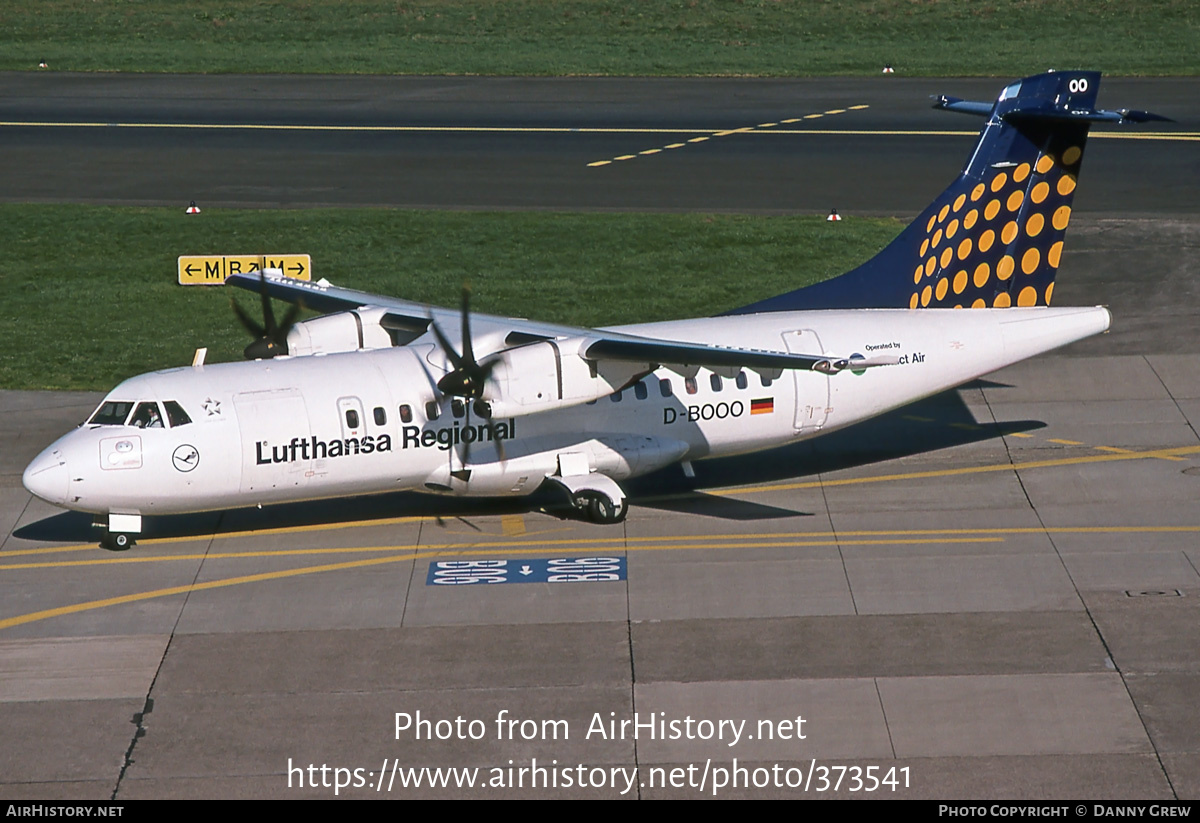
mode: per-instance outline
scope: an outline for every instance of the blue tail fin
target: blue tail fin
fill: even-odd
[[[994,104],[971,102],[942,96],[934,108],[988,117],[962,174],[884,250],[861,266],[839,277],[728,312],[734,314],[812,309],[1033,306],[1050,304],[1089,126],[1094,122],[1138,122],[1167,119],[1144,112],[1096,110],[1095,105],[1100,73],[1074,71],[1033,76],[1006,86]]]

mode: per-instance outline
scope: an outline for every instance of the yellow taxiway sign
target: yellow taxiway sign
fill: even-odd
[[[178,258],[178,282],[182,285],[222,285],[231,274],[259,272],[264,269],[278,269],[286,276],[304,280],[311,280],[311,260],[309,254],[269,254],[263,255],[237,254],[231,255],[183,255]]]

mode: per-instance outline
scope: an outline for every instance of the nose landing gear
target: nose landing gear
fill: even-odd
[[[124,551],[132,547],[136,542],[129,534],[123,533],[115,533],[107,532],[100,538],[100,547],[110,551]]]
[[[102,519],[98,519],[95,525],[104,530],[100,539],[100,547],[110,551],[124,551],[135,545],[135,536],[142,532],[142,515],[110,513],[106,521]]]

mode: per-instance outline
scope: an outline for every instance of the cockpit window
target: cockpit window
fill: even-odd
[[[168,400],[163,404],[171,427],[176,427],[188,424],[192,422],[190,418],[187,414],[177,402]]]
[[[164,424],[156,402],[143,402],[138,405],[129,421],[129,425],[140,428],[162,428]]]
[[[91,425],[123,425],[133,406],[133,402],[117,401],[105,401],[87,422]]]

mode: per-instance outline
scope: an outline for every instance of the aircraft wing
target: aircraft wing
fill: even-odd
[[[701,343],[644,337],[606,329],[592,329],[484,314],[472,314],[471,322],[477,336],[502,333],[503,347],[483,354],[493,354],[506,348],[543,340],[581,339],[578,353],[584,360],[657,365],[681,365],[697,367],[806,370],[833,374],[850,366],[857,369],[896,364],[895,357],[854,358],[725,347]],[[265,290],[271,297],[326,313],[356,310],[367,306],[387,311],[383,321],[384,326],[410,332],[409,341],[425,337],[431,320],[452,330],[461,319],[457,310],[388,297],[336,286],[325,281],[307,282],[266,271],[261,279],[257,274],[233,274],[226,280],[228,284],[259,293]]]
[[[350,311],[364,306],[383,308],[399,323],[406,323],[414,328],[427,326],[431,318],[446,328],[458,324],[459,310],[390,297],[337,286],[324,280],[313,282],[297,280],[268,270],[261,279],[256,273],[230,275],[225,283],[259,294],[264,288],[270,297],[290,303],[302,303],[306,308],[323,313]],[[480,332],[495,324],[512,327],[515,322],[532,339],[577,335],[584,330],[570,326],[472,313],[472,322]]]

